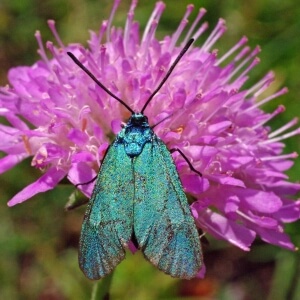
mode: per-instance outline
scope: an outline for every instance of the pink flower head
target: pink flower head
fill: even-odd
[[[186,192],[193,196],[192,212],[198,226],[216,238],[225,240],[247,251],[257,235],[269,243],[293,250],[293,245],[283,229],[284,223],[297,221],[300,216],[300,201],[294,201],[293,197],[300,189],[300,184],[290,182],[284,172],[292,166],[296,153],[283,154],[283,140],[299,133],[300,129],[292,130],[297,121],[293,120],[274,132],[266,125],[269,120],[285,110],[281,105],[273,113],[266,113],[260,109],[263,104],[287,92],[285,88],[262,99],[274,77],[272,73],[266,74],[259,82],[249,89],[243,88],[249,72],[259,61],[256,57],[260,48],[249,50],[245,36],[226,53],[219,57],[213,47],[216,41],[222,36],[226,29],[224,20],[220,20],[202,46],[193,45],[181,60],[168,80],[150,103],[145,112],[151,125],[159,123],[155,128],[156,133],[170,148],[180,148],[203,177],[196,175],[179,154],[173,156]],[[46,46],[53,56],[49,59],[46,55],[40,33],[36,33],[41,59],[29,67],[18,67],[10,70],[8,76],[10,85],[0,89],[0,114],[7,119],[9,125],[0,125],[0,150],[7,154],[0,162],[0,171],[5,172],[26,158],[32,155],[32,166],[42,170],[43,174],[37,181],[24,188],[8,202],[9,207],[23,202],[36,194],[52,189],[66,176],[74,184],[86,182],[93,178],[98,171],[106,150],[114,134],[120,132],[121,124],[129,118],[129,111],[95,84],[65,53],[70,51],[114,94],[125,101],[137,113],[164,76],[188,39],[192,37],[196,39],[208,28],[206,23],[199,24],[206,10],[201,9],[184,37],[182,32],[188,24],[187,20],[194,6],[189,4],[176,32],[159,40],[154,36],[165,6],[163,2],[157,2],[144,31],[140,36],[139,24],[133,20],[136,1],[132,1],[124,29],[112,27],[113,16],[120,1],[115,0],[109,20],[102,23],[98,33],[92,32],[86,49],[82,44],[63,45],[56,31],[54,21],[49,21],[49,26],[55,36],[57,46],[47,41]],[[91,195],[93,184],[78,186],[87,196]],[[165,121],[158,123],[171,114]]]

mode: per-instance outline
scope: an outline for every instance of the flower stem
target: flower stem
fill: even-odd
[[[106,276],[100,281],[95,282],[94,286],[93,287],[91,298],[91,300],[109,300],[110,298],[110,289],[113,275],[113,271],[112,273]]]

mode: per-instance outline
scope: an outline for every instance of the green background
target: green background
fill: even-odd
[[[30,159],[0,177],[0,299],[76,299],[90,299],[93,283],[84,277],[77,265],[77,243],[85,207],[69,212],[64,212],[64,206],[70,193],[74,190],[70,185],[62,184],[54,190],[35,197],[24,204],[9,208],[5,204],[14,194],[39,177],[40,173],[30,167]],[[126,260],[116,269],[111,288],[111,299],[192,299],[192,295],[196,299],[300,299],[300,273],[299,252],[294,253],[256,241],[251,252],[247,253],[221,242],[209,238],[209,245],[204,247],[207,275],[204,280],[181,281],[169,277],[158,271],[143,259],[140,253],[134,255],[128,254]],[[196,8],[189,20],[193,20],[199,7],[205,7],[208,11],[204,19],[210,22],[210,32],[220,16],[226,20],[228,30],[214,48],[218,48],[220,57],[245,34],[249,39],[249,44],[253,47],[258,44],[262,47],[261,62],[252,72],[247,86],[251,86],[269,70],[275,70],[276,80],[271,89],[287,86],[291,92],[262,107],[268,112],[272,111],[280,104],[286,105],[287,111],[271,123],[274,129],[280,127],[295,116],[299,116],[300,106],[299,76],[300,56],[300,6],[297,0],[218,1],[214,0],[196,1],[183,1],[165,1],[167,6],[159,26],[157,36],[161,37],[174,31],[182,17],[187,3],[193,3]],[[97,31],[102,20],[108,18],[113,1],[91,0],[0,0],[0,85],[7,84],[6,73],[9,68],[20,65],[29,65],[38,60],[37,45],[34,34],[37,29],[41,31],[44,41],[55,40],[46,24],[47,19],[55,19],[61,37],[65,44],[72,42],[80,42],[86,45],[89,29]],[[140,1],[136,11],[135,19],[140,21],[143,29],[156,1]],[[123,26],[130,1],[122,1],[113,24]],[[299,222],[285,226],[296,245],[300,245]],[[299,151],[299,136],[286,141],[287,146],[285,152]],[[298,158],[295,166],[288,173],[292,181],[298,181],[300,165]]]

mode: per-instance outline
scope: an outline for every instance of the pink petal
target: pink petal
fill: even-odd
[[[80,162],[78,163],[74,163],[71,167],[68,173],[68,178],[74,185],[79,184],[78,189],[80,189],[86,196],[90,198],[95,184],[95,181],[92,182],[88,184],[84,184],[92,180],[96,176],[96,172],[87,164],[84,162]]]
[[[25,159],[25,158],[29,156],[25,154],[22,154],[18,155],[8,155],[0,159],[0,174],[5,172],[13,167]]]
[[[55,168],[57,167],[52,167],[36,181],[26,187],[12,198],[8,203],[8,206],[13,206],[17,204],[19,204],[23,202],[37,194],[43,192],[53,189],[59,182],[59,181],[63,179],[66,174],[67,173],[63,170]]]
[[[266,192],[258,190],[251,189],[247,189],[231,188],[229,193],[229,191],[228,190],[228,195],[232,196],[237,195],[243,205],[248,205],[248,206],[252,211],[252,209],[261,213],[266,213],[270,214],[271,213],[276,212],[281,208],[282,204],[282,202],[280,198],[272,192]]]
[[[196,195],[201,193],[205,191],[209,188],[209,182],[206,178],[200,177],[201,176],[194,174],[196,175],[187,175],[182,178],[182,183],[186,191],[192,194],[194,194]]]
[[[232,124],[232,122],[230,121],[224,121],[214,124],[210,125],[208,129],[208,131],[210,134],[214,134],[215,135],[219,134],[230,127]]]
[[[112,130],[114,134],[118,134],[121,131],[122,127],[121,128],[122,122],[119,120],[121,119],[114,119],[116,120],[112,120],[111,125]]]
[[[278,194],[281,195],[294,195],[298,193],[300,189],[300,184],[298,183],[289,182],[285,181],[281,180],[283,181],[276,181],[278,182],[268,184],[268,186],[273,192]]]
[[[186,93],[184,89],[178,89],[173,95],[173,104],[175,109],[179,109],[183,107],[186,99]]]
[[[184,153],[190,157],[192,157],[194,161],[205,159],[205,157],[206,157],[210,158],[215,156],[218,152],[218,151],[215,147],[209,146],[193,146],[195,145],[184,148]]]
[[[263,228],[276,229],[280,227],[279,224],[279,222],[275,219],[265,216],[259,217],[261,216],[257,216],[249,211],[248,213],[248,217],[247,221],[251,220],[255,225],[256,226],[254,227],[259,226]]]
[[[233,177],[221,175],[210,175],[206,174],[207,177],[213,181],[214,181],[223,185],[229,185],[241,187],[245,188],[245,185],[243,181],[235,178]]]
[[[294,162],[294,161],[289,160],[285,160],[283,161],[275,161],[270,163],[272,167],[281,172],[283,172],[289,169],[293,166]]]
[[[205,264],[203,264],[199,272],[196,276],[196,278],[198,278],[203,279],[205,276],[206,272],[206,268]]]
[[[289,237],[285,233],[280,231],[270,230],[259,227],[257,227],[256,230],[260,236],[262,240],[263,240],[268,243],[279,246],[283,248],[284,248],[295,251],[297,249],[296,248],[291,241]]]
[[[80,130],[76,129],[71,129],[68,135],[67,136],[72,142],[80,147],[81,147],[85,146],[88,140],[88,135]]]
[[[128,243],[128,247],[132,254],[136,253],[138,250],[135,246],[133,242],[130,240]]]
[[[232,156],[234,157],[229,157],[229,161],[228,162],[232,167],[232,168],[236,169],[253,161],[254,159],[254,157],[248,156],[237,156],[239,157]]]
[[[94,162],[95,158],[93,154],[91,152],[85,151],[75,153],[72,157],[72,163],[87,162]]]
[[[236,223],[215,212],[214,212],[207,208],[206,210],[199,213],[199,218],[196,219],[196,223],[199,224],[199,227],[211,234],[216,238],[226,240],[240,248],[245,251],[249,251],[250,247],[256,236],[255,232]]]
[[[23,121],[17,116],[14,114],[10,113],[5,116],[11,125],[16,128],[20,130],[27,130],[29,129],[27,124]]]
[[[275,218],[280,220],[280,221],[285,223],[289,223],[297,221],[300,217],[300,200],[296,201],[287,200],[283,200],[283,205],[280,209],[280,210],[275,213],[274,216]]]

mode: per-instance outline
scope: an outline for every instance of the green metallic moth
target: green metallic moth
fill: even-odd
[[[148,119],[143,113],[147,106],[165,82],[181,58],[186,52],[193,42],[192,38],[182,50],[159,85],[146,102],[140,113],[136,113],[122,100],[113,94],[84,66],[78,60],[71,52],[67,53],[79,67],[84,71],[105,91],[128,109],[132,114],[129,120],[108,149],[102,163],[93,192],[86,211],[82,227],[79,248],[79,265],[83,272],[88,278],[96,280],[108,275],[125,257],[125,251],[131,239],[143,253],[146,259],[163,272],[177,278],[188,279],[195,277],[202,266],[202,253],[199,235],[187,201],[177,170],[170,152],[164,143],[154,132],[148,123]],[[174,149],[181,153],[192,169],[200,175],[191,165],[180,149]]]

